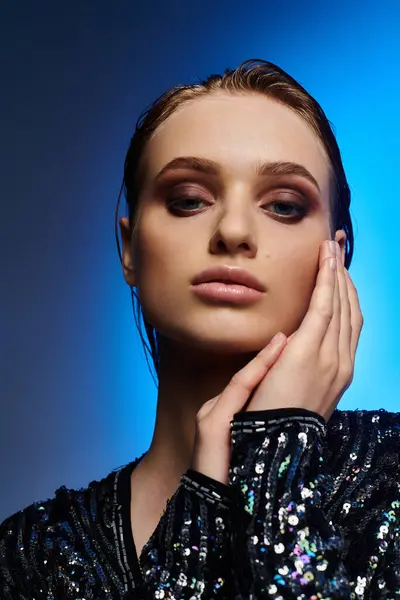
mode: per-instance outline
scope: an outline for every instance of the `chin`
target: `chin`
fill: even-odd
[[[232,355],[257,353],[268,345],[274,335],[280,331],[289,336],[292,332],[294,323],[288,323],[286,319],[279,318],[277,314],[269,311],[267,315],[251,309],[238,311],[230,309],[226,310],[220,308],[216,310],[201,311],[183,310],[175,310],[173,314],[158,314],[156,319],[153,319],[153,325],[164,339],[164,344],[169,347],[167,352],[182,351],[206,353],[216,355]]]
[[[269,341],[265,343],[258,342],[253,339],[241,339],[237,337],[231,340],[227,339],[217,339],[197,340],[196,347],[198,349],[213,355],[224,356],[230,356],[244,354],[257,354]]]
[[[216,355],[233,355],[257,353],[270,342],[276,331],[260,336],[260,328],[254,330],[248,327],[242,332],[232,324],[230,327],[201,329],[196,332],[193,328],[189,331],[169,332],[164,334],[169,340],[168,345],[176,345],[185,347],[185,351],[191,352],[191,351]]]

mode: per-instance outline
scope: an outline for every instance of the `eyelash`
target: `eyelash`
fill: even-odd
[[[308,211],[306,207],[297,203],[284,201],[285,200],[276,200],[270,202],[268,206],[272,204],[275,205],[281,205],[290,207],[294,208],[298,211],[298,215],[289,215],[287,216],[274,213],[276,217],[280,217],[282,219],[286,221],[299,221],[307,215]],[[175,205],[186,201],[197,202],[207,202],[200,198],[194,196],[192,197],[187,197],[183,196],[179,198],[175,198],[168,203],[168,208],[175,214],[180,211],[188,213],[184,216],[190,216],[194,213],[183,209],[174,209]]]

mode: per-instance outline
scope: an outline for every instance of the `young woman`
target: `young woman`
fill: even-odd
[[[338,402],[352,381],[356,351],[363,320],[355,288],[348,272],[353,250],[353,231],[349,212],[350,194],[335,137],[319,104],[291,77],[272,63],[248,60],[235,70],[212,76],[198,85],[179,86],[165,93],[141,116],[127,154],[124,172],[124,188],[130,216],[121,220],[123,274],[143,316],[158,381],[158,401],[154,437],[146,454],[84,489],[58,488],[54,498],[39,502],[8,518],[0,528],[0,599],[220,599],[387,599],[400,597],[399,511],[400,501],[398,462],[400,419],[398,412],[337,410]]]

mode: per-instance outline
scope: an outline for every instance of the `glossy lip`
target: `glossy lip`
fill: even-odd
[[[217,266],[205,270],[196,275],[192,282],[193,285],[209,282],[217,282],[243,285],[249,288],[252,288],[261,292],[265,292],[266,288],[256,277],[246,270],[240,267]]]
[[[234,283],[229,283],[217,282],[207,282],[195,285],[192,286],[192,291],[198,296],[213,303],[222,303],[247,304],[259,301],[265,295],[264,292],[242,285]]]

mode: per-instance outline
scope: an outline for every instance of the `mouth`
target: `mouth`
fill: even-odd
[[[215,280],[204,282],[192,286],[192,290],[196,295],[204,300],[213,304],[220,303],[226,303],[243,305],[253,303],[259,301],[266,295],[265,293],[248,286],[231,281]]]
[[[250,288],[251,289],[255,289],[250,286],[239,282],[239,281],[224,279],[211,279],[208,281],[202,283],[220,283],[226,285],[238,285]]]
[[[192,284],[195,285],[207,283],[216,283],[223,284],[226,286],[241,286],[261,292],[265,292],[266,289],[263,283],[254,275],[249,271],[240,267],[233,267],[221,265],[212,267],[201,272],[193,279]]]

